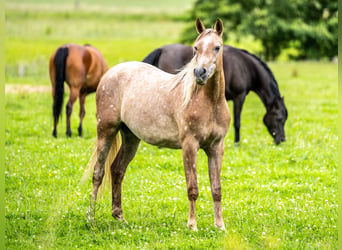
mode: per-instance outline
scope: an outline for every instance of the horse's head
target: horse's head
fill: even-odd
[[[222,38],[223,28],[223,24],[221,20],[217,19],[213,29],[206,29],[198,17],[196,20],[196,29],[199,35],[196,40],[194,46],[194,52],[195,62],[194,75],[196,83],[202,85],[206,84],[207,80],[212,76],[213,76],[216,71],[219,56],[222,58],[223,45]]]
[[[279,145],[278,144],[285,141],[285,135],[284,126],[287,119],[288,114],[284,102],[284,98],[275,98],[272,104],[265,115],[263,120],[269,132],[272,136],[274,139],[275,144]]]

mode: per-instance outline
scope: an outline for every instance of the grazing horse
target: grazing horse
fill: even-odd
[[[80,123],[78,129],[79,136],[82,136],[82,122],[85,115],[85,99],[88,94],[96,91],[99,82],[104,73],[108,70],[108,65],[100,52],[95,48],[89,45],[66,44],[66,45],[61,46],[50,56],[49,67],[50,78],[52,85],[53,107],[54,125],[53,136],[57,138],[57,126],[63,103],[64,95],[64,80],[68,84],[70,91],[70,95],[69,100],[66,106],[67,124],[66,135],[71,138],[70,118],[74,103],[79,96],[80,107],[80,111],[79,115],[80,119]]]
[[[267,65],[261,59],[245,50],[238,49],[231,46],[224,45],[223,52],[223,63],[225,78],[225,94],[226,100],[233,100],[234,116],[235,142],[240,142],[240,123],[242,107],[246,96],[250,90],[255,92],[259,96],[266,108],[266,113],[263,120],[269,132],[274,139],[275,144],[285,141],[285,135],[284,126],[287,119],[287,110],[285,106],[284,99],[280,95],[277,82],[273,74]],[[181,44],[170,44],[156,49],[144,58],[143,62],[149,63],[165,71],[173,74],[178,73],[181,68],[191,60],[193,56],[192,47]]]
[[[141,62],[128,62],[116,65],[107,72],[101,80],[96,95],[97,119],[97,146],[89,163],[88,170],[94,167],[93,180],[93,192],[88,217],[95,218],[95,203],[99,189],[105,174],[110,175],[112,182],[112,216],[117,219],[123,219],[123,213],[121,205],[121,187],[127,166],[136,154],[140,140],[156,146],[182,150],[189,203],[189,214],[187,226],[191,229],[197,230],[195,214],[195,204],[198,196],[197,169],[197,153],[200,148],[204,150],[208,157],[208,165],[214,209],[214,225],[219,228],[224,229],[221,204],[221,189],[220,176],[222,159],[224,152],[224,139],[230,123],[230,114],[224,94],[224,78],[222,57],[223,47],[222,41],[223,23],[219,18],[216,22],[213,29],[206,29],[200,20],[196,18],[196,29],[199,34],[194,45],[195,56],[183,70],[176,75],[167,73],[151,65]],[[119,150],[117,138],[119,130],[121,135],[121,146]],[[105,159],[113,156],[112,152],[117,152],[114,161]]]

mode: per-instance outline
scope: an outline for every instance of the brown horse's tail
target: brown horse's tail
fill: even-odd
[[[99,188],[97,197],[102,197],[103,193],[104,190],[107,185],[110,190],[112,178],[111,177],[111,166],[115,159],[119,150],[120,146],[121,143],[119,134],[117,134],[113,140],[112,144],[108,153],[108,155],[105,164],[105,173],[100,188]],[[88,163],[87,169],[86,172],[82,178],[81,182],[87,180],[94,171],[94,168],[96,164],[98,156],[97,153],[97,146],[96,146]]]
[[[56,121],[58,121],[62,108],[64,96],[64,86],[65,76],[66,60],[68,56],[70,50],[66,47],[62,47],[57,50],[54,60],[56,76],[55,83],[55,93],[53,103],[53,114]]]

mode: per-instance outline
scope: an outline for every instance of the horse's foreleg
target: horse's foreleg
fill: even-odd
[[[80,111],[79,115],[80,121],[78,129],[79,136],[82,137],[83,134],[83,130],[82,125],[83,119],[85,115],[85,103],[86,93],[82,93],[79,98],[80,107]]]
[[[112,216],[116,219],[123,220],[123,213],[121,205],[121,191],[122,183],[127,167],[130,162],[134,157],[138,148],[140,140],[132,133],[128,130],[127,126],[121,129],[122,142],[120,150],[116,158],[111,167],[112,183]]]
[[[208,157],[208,161],[209,175],[211,186],[211,190],[214,206],[214,225],[220,229],[224,230],[225,229],[223,220],[222,216],[221,197],[221,186],[220,177],[222,161],[224,150],[224,143],[223,139],[220,143],[206,150],[206,153]]]
[[[69,100],[66,106],[67,124],[67,128],[66,133],[67,137],[71,137],[72,132],[71,134],[70,118],[71,116],[74,103],[78,97],[79,95],[79,90],[75,88],[70,88],[70,95]]]
[[[197,200],[199,192],[198,190],[197,175],[197,153],[199,148],[198,143],[194,138],[189,138],[184,141],[182,145],[183,155],[183,161],[186,179],[187,186],[187,190],[189,202],[189,214],[187,227],[193,230],[197,230],[197,225],[195,213],[196,200]]]
[[[240,140],[240,133],[241,117],[242,107],[246,97],[245,93],[242,93],[234,98],[233,100],[234,106],[233,104],[234,112],[234,121],[235,139],[235,143],[238,143]]]

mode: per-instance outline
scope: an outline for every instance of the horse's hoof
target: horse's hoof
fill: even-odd
[[[82,127],[78,127],[78,131],[79,137],[83,137],[83,131]]]
[[[57,132],[55,131],[53,131],[52,135],[56,138],[57,138]]]
[[[119,214],[121,215],[113,215],[113,218],[117,220],[118,221],[122,222],[126,224],[128,224],[128,222],[124,219],[123,214]]]
[[[219,230],[226,231],[224,224],[219,225],[215,224],[215,227],[219,229]]]
[[[198,230],[197,225],[195,224],[189,224],[188,222],[187,228],[188,226],[189,230],[197,232]]]
[[[121,208],[114,208],[112,212],[112,214],[113,218],[119,221],[121,221],[126,222],[123,216],[123,213]]]
[[[114,214],[112,215],[114,219],[119,220],[123,220],[124,218],[122,214]]]
[[[67,131],[66,134],[67,137],[70,138],[72,134],[71,131]]]

